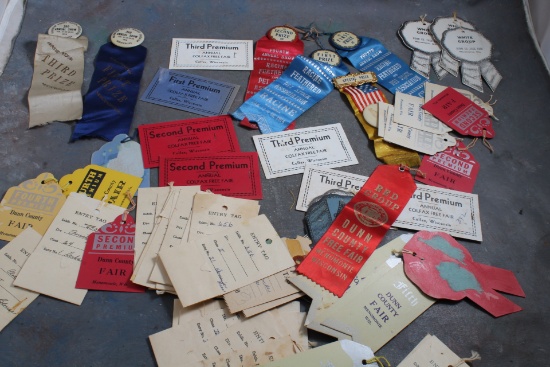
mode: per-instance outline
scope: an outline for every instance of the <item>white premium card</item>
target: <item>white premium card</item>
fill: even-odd
[[[210,39],[197,39],[173,38],[171,52],[169,69],[204,69],[227,70],[253,70],[253,40],[232,40]]]
[[[323,168],[312,165],[306,165],[297,202],[296,210],[303,211],[307,211],[309,205],[313,199],[331,190],[337,189],[347,191],[355,194],[364,184],[369,177],[336,170]]]
[[[467,193],[425,185],[418,184],[415,192],[397,219],[393,224],[394,227],[418,230],[443,231],[455,237],[478,241],[482,241],[482,237],[478,199],[478,195]]]
[[[267,179],[303,173],[307,163],[329,168],[353,165],[359,163],[340,123],[317,127],[306,128],[254,136],[253,139],[265,174]]]

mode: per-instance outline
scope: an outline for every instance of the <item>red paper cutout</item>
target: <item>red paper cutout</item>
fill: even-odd
[[[486,110],[485,110],[452,88],[448,87],[421,107],[429,112],[454,130],[463,135],[478,137],[494,138],[495,133],[492,127],[492,123]]]
[[[522,308],[496,292],[497,290],[518,296],[526,297],[515,276],[511,271],[478,263],[473,260],[470,253],[451,236],[443,232],[420,231],[414,235],[404,248],[403,253],[406,274],[423,292],[432,297],[439,299],[460,300],[467,297],[494,316],[498,317],[522,310]]]
[[[130,215],[126,215],[126,221],[122,220],[123,215],[119,215],[113,222],[105,224],[97,231],[89,235],[86,244],[76,284],[76,288],[85,289],[102,290],[126,292],[144,292],[145,288],[141,286],[134,284],[129,280],[133,272],[134,250],[135,224],[134,220]]]
[[[410,173],[394,165],[378,166],[361,189],[342,210],[330,227],[296,270],[340,297],[343,295],[360,269],[384,237],[392,224],[397,218],[415,191],[416,185]]]

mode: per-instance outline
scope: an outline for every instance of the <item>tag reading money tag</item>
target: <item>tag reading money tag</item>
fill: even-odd
[[[34,179],[28,180],[15,187],[9,188],[0,203],[0,239],[10,241],[12,240],[26,228],[31,227],[42,236],[46,231],[64,203],[65,199],[61,189],[53,175],[49,173],[43,173]]]
[[[495,133],[492,127],[492,123],[486,110],[485,110],[449,86],[448,88],[423,105],[423,109],[427,111],[462,135],[467,135],[477,137],[493,138]]]
[[[89,165],[83,168],[75,170],[72,174],[65,175],[59,180],[59,184],[63,190],[63,193],[67,196],[72,192],[84,193],[89,197],[125,208],[131,203],[126,194],[128,193],[133,197],[141,182],[141,178],[125,173],[96,165]]]
[[[133,271],[135,226],[134,220],[129,214],[123,215],[117,217],[113,222],[105,224],[97,231],[88,236],[82,259],[78,276],[76,283],[76,288],[128,292],[144,292],[146,289],[129,281]]]
[[[475,184],[480,166],[471,153],[462,142],[458,141],[456,146],[447,148],[447,149],[432,156],[424,156],[421,164],[419,168],[426,176],[416,175],[416,180],[429,185],[471,193]]]
[[[496,290],[518,296],[526,297],[515,276],[511,271],[482,264],[475,262],[469,252],[452,237],[448,234],[443,232],[434,232],[422,231],[416,233],[404,248],[403,253],[406,274],[422,291],[432,297],[439,299],[460,300],[468,298],[496,317],[520,311],[522,308],[500,295]]]
[[[410,173],[397,166],[378,166],[362,188],[342,210],[325,234],[319,241],[314,249],[296,270],[338,296],[342,296],[362,266],[383,238],[391,225],[399,215],[416,189],[414,181]]]

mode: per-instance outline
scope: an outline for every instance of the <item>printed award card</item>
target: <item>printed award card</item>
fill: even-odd
[[[199,69],[222,70],[253,70],[253,44],[252,40],[233,40],[173,38],[171,52],[169,67],[171,69]]]
[[[195,75],[167,69],[160,67],[141,99],[143,101],[194,113],[205,116],[211,116],[227,114],[236,95],[239,89],[239,85],[224,82]]]

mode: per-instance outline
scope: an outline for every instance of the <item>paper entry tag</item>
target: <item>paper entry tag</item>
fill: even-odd
[[[466,362],[459,363],[463,360],[457,355],[435,336],[428,334],[407,356],[397,367],[418,367],[439,366],[444,367],[448,366],[463,367],[470,367]]]

